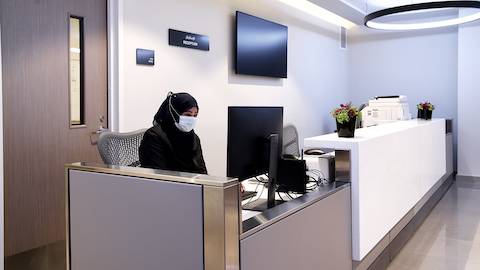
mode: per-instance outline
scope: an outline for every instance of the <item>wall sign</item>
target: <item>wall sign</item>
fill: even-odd
[[[209,37],[207,36],[191,33],[176,30],[172,29],[169,29],[169,45],[201,50],[205,51],[209,51]]]
[[[137,65],[146,65],[153,66],[155,63],[155,52],[152,50],[141,49],[137,49],[136,52],[136,61]]]

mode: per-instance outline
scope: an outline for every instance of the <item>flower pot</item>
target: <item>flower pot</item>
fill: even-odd
[[[420,110],[419,108],[418,112],[418,116],[417,116],[419,119],[430,120],[432,119],[432,112],[434,111],[430,110]]]
[[[356,117],[352,117],[349,122],[339,123],[337,120],[337,128],[338,136],[341,137],[349,138],[353,138],[355,133]]]

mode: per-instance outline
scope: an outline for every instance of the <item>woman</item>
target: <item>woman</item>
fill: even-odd
[[[144,136],[139,149],[139,154],[140,162],[142,167],[166,170],[206,174],[207,172],[201,148],[200,140],[193,130],[197,121],[198,111],[198,105],[195,99],[189,93],[174,93],[170,92],[154,117],[153,127],[147,130]]]

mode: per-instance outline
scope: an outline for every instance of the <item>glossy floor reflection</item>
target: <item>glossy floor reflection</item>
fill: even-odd
[[[417,269],[428,270],[430,269],[439,270],[447,269],[452,270],[472,269],[480,270],[480,178],[464,177],[458,176],[456,181],[407,244],[389,266],[388,270],[413,270]]]
[[[66,270],[65,241],[61,241],[49,245],[9,257],[5,258],[5,270]]]

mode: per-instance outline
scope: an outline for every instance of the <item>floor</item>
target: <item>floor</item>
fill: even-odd
[[[66,270],[65,251],[65,241],[61,241],[47,246],[26,252],[13,256],[7,257],[5,260],[5,270]]]
[[[454,270],[480,270],[480,178],[458,177],[456,181],[410,240],[389,266],[388,270],[414,270],[418,269],[427,270],[441,270],[445,269]],[[65,270],[64,242],[60,242],[44,248],[7,258],[5,270]]]
[[[480,178],[464,177],[457,176],[457,180],[452,186],[414,235],[402,250],[395,258],[388,268],[388,270],[413,270],[417,269],[428,270],[430,269],[439,270],[447,269],[452,270],[472,269],[480,270]]]

